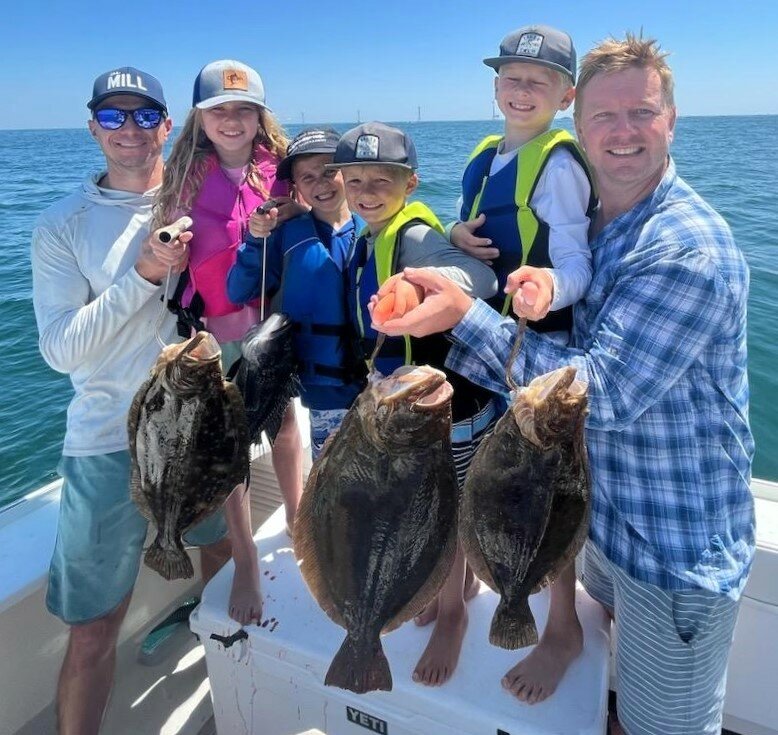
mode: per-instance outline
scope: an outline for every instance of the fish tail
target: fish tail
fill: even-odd
[[[158,535],[146,552],[144,559],[146,565],[168,580],[194,577],[194,570],[190,558],[182,547],[163,547]]]
[[[365,646],[359,646],[357,642],[348,635],[333,659],[325,678],[325,685],[335,686],[352,691],[359,694],[375,690],[392,691],[392,678],[388,663],[379,640],[365,653]]]
[[[538,642],[538,634],[534,618],[530,609],[528,600],[523,600],[517,605],[510,607],[505,601],[501,599],[496,609],[492,620],[489,637],[490,643],[496,646],[511,650],[532,645]]]

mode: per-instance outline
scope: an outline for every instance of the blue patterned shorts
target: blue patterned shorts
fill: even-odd
[[[310,421],[311,451],[314,460],[318,457],[327,438],[335,431],[339,428],[347,412],[347,409],[315,410],[309,409]]]

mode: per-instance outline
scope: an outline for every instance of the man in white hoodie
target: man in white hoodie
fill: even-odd
[[[177,272],[186,265],[188,233],[166,246],[150,236],[151,206],[163,172],[162,149],[172,127],[160,82],[152,76],[129,66],[98,76],[88,108],[93,112],[88,128],[104,153],[107,169],[87,179],[77,191],[44,211],[35,226],[32,242],[33,295],[41,353],[51,368],[70,375],[75,393],[69,407],[60,471],[64,478],[57,540],[50,569],[47,608],[70,626],[69,643],[59,680],[57,713],[61,735],[87,735],[98,732],[113,680],[117,636],[128,605],[139,566],[147,524],[130,500],[127,413],[136,390],[146,378],[160,350],[155,333],[168,266]],[[186,540],[203,546],[203,577],[212,575],[230,555],[222,515],[199,525]],[[159,326],[160,337],[167,342],[175,341],[175,319],[166,311]]]

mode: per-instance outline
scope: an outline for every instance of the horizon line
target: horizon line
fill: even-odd
[[[451,119],[423,120],[386,120],[387,123],[411,124],[415,125],[429,123],[489,122],[502,121],[503,117],[493,118]],[[706,118],[729,117],[737,118],[764,117],[778,117],[778,113],[749,113],[747,114],[696,114],[678,115],[678,119],[687,118]],[[282,125],[299,126],[338,125],[353,125],[360,124],[366,121],[326,121],[304,122],[285,121],[279,120]],[[14,132],[60,130],[77,130],[86,129],[86,127],[67,127],[63,126],[42,128],[33,127],[19,128],[10,128],[0,127],[0,132]],[[567,115],[554,118],[558,120],[573,120],[573,115]],[[174,129],[182,127],[178,124]]]

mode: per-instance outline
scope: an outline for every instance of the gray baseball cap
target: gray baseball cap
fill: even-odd
[[[264,86],[258,73],[246,64],[235,60],[219,60],[210,63],[203,67],[195,80],[193,92],[193,105],[201,109],[207,109],[227,102],[240,101],[250,102],[266,108]]]
[[[400,129],[378,122],[369,122],[355,127],[343,134],[335,152],[334,161],[329,167],[340,168],[344,166],[372,164],[393,165],[414,171],[418,166],[416,148],[411,138]]]
[[[575,84],[576,72],[576,52],[571,37],[566,33],[546,25],[529,25],[512,32],[503,39],[500,45],[499,56],[484,59],[483,63],[498,71],[501,64],[516,62],[535,63],[565,73]]]

